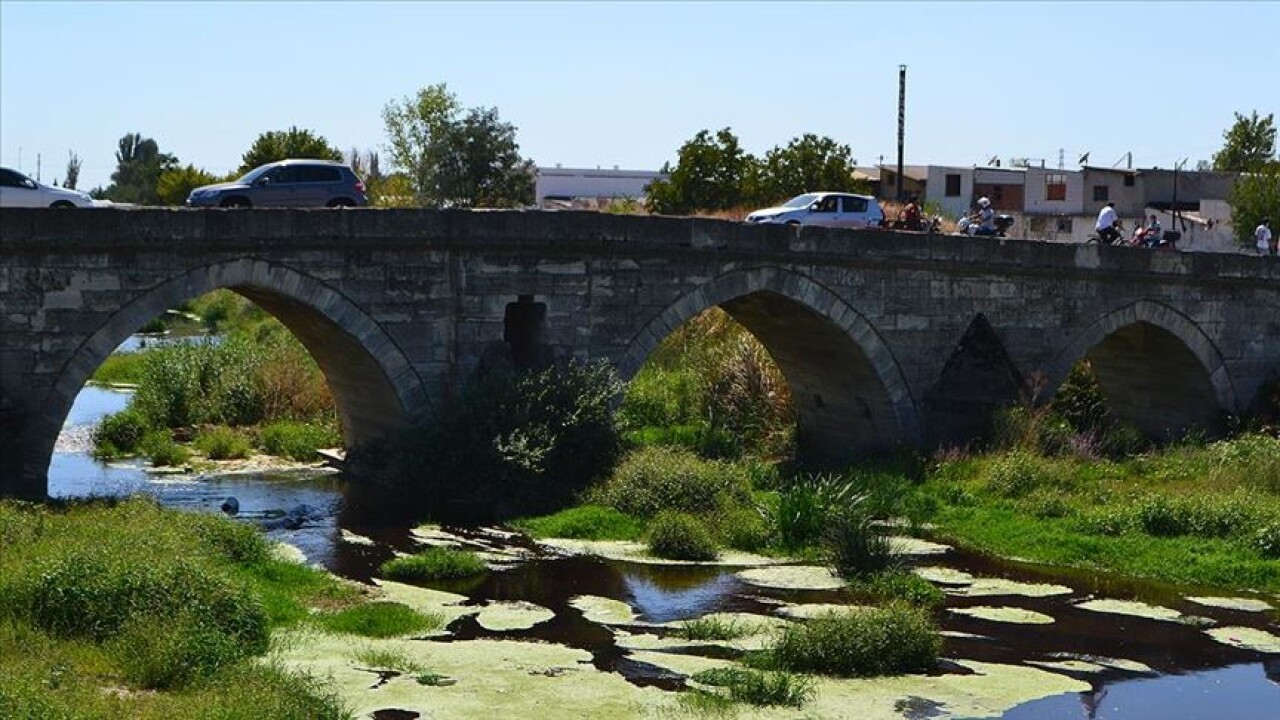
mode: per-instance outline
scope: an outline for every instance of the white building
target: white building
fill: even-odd
[[[645,189],[652,181],[668,178],[666,174],[652,171],[610,169],[564,168],[556,165],[555,167],[536,167],[535,202],[541,208],[549,201],[570,201],[588,199],[594,200],[624,198],[644,199]]]

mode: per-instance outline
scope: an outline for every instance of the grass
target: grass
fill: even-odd
[[[759,706],[801,707],[814,693],[814,684],[810,678],[788,672],[766,672],[736,668],[717,668],[699,672],[690,677],[693,681],[706,685],[725,688],[732,701]]]
[[[890,570],[869,574],[849,583],[850,590],[864,594],[881,602],[904,601],[913,605],[934,608],[941,606],[945,600],[945,595],[937,586],[914,573],[900,570]]]
[[[341,437],[336,431],[322,424],[292,421],[277,421],[267,425],[262,429],[261,442],[263,449],[271,455],[288,458],[298,461],[310,461],[316,459],[316,450],[341,445]]]
[[[252,443],[246,435],[232,428],[226,427],[212,427],[201,431],[194,440],[194,446],[212,460],[241,459],[248,457],[253,451]]]
[[[96,383],[110,385],[120,384],[135,385],[141,382],[143,375],[143,368],[145,357],[144,353],[135,352],[131,353],[116,353],[108,356],[104,362],[96,369],[91,377],[91,381]]]
[[[266,540],[252,528],[220,517],[160,509],[151,499],[32,505],[0,501],[0,636],[0,717],[250,717],[260,711],[277,718],[346,718],[351,713],[316,682],[256,660],[267,650],[269,631],[308,616],[310,607],[355,603],[355,593],[320,571],[272,560]]]
[[[567,538],[591,540],[636,540],[641,538],[644,532],[644,523],[639,519],[610,507],[589,504],[569,508],[546,516],[516,519],[510,524],[536,538]]]
[[[755,657],[755,662],[774,669],[847,677],[862,677],[931,671],[936,665],[942,641],[927,611],[902,603],[892,603],[883,607],[820,615],[806,622],[787,626],[781,632],[770,649]]]
[[[414,555],[394,558],[381,566],[382,573],[389,579],[415,581],[446,580],[469,578],[485,573],[488,569],[485,563],[472,552],[438,547],[433,547]]]
[[[443,616],[422,614],[400,603],[388,602],[374,602],[315,616],[316,623],[325,629],[334,632],[379,638],[400,636],[439,629],[444,623]]]
[[[427,673],[427,668],[409,657],[407,652],[401,648],[377,648],[370,646],[365,646],[357,650],[353,656],[356,661],[370,668],[390,670],[406,674]]]
[[[709,616],[683,621],[675,630],[675,635],[689,640],[710,641],[728,641],[738,639],[752,634],[752,629],[740,621],[714,616]]]

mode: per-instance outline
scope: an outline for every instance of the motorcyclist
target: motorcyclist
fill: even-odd
[[[988,198],[984,197],[980,197],[977,203],[978,209],[974,219],[977,224],[973,234],[981,236],[992,236],[996,234],[995,213]],[[974,227],[972,221],[969,227]]]
[[[1151,214],[1147,223],[1143,229],[1142,244],[1147,247],[1154,247],[1160,244],[1162,240],[1163,231],[1156,215]]]
[[[1100,241],[1107,244],[1110,244],[1122,236],[1118,226],[1119,220],[1115,208],[1115,202],[1108,202],[1099,213],[1095,227]]]

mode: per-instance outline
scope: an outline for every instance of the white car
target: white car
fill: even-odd
[[[95,202],[89,195],[70,189],[46,186],[12,169],[0,167],[0,207],[21,207],[34,208],[51,207],[55,208],[94,207]]]
[[[755,211],[748,215],[744,221],[754,224],[777,224],[851,228],[879,227],[884,221],[884,212],[874,197],[848,193],[826,192],[815,192],[798,195],[779,206]]]

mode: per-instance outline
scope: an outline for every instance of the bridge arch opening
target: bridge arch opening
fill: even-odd
[[[375,321],[336,290],[315,279],[279,265],[248,259],[193,269],[140,294],[111,315],[108,320],[75,349],[58,374],[39,419],[32,423],[29,455],[22,468],[29,477],[28,486],[47,487],[47,474],[54,446],[76,396],[97,370],[126,339],[172,308],[216,290],[229,290],[243,297],[282,323],[317,365],[332,400],[344,446],[348,449],[381,439],[408,421],[408,408],[420,407],[423,390],[409,361]]]
[[[795,452],[801,460],[844,460],[864,453],[885,451],[901,444],[919,443],[919,424],[916,409],[898,364],[869,322],[843,300],[807,277],[782,271],[758,270],[730,273],[715,280],[672,304],[635,337],[619,366],[623,379],[631,379],[660,344],[690,319],[716,307],[757,339],[785,381],[795,425]]]
[[[1217,436],[1225,430],[1226,415],[1238,411],[1235,394],[1219,351],[1194,322],[1166,306],[1146,300],[1108,314],[1078,336],[1061,355],[1049,379],[1055,391],[1078,364],[1085,361],[1104,399],[1110,416],[1131,425],[1153,440],[1177,439],[1195,431]]]

